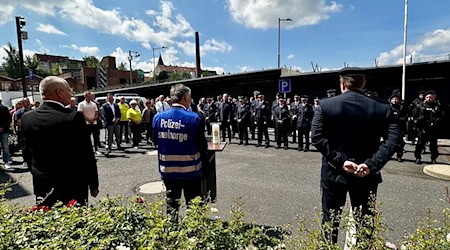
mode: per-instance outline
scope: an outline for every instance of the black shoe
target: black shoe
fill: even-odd
[[[415,163],[418,164],[422,164],[421,159],[419,158],[415,160]]]
[[[266,143],[265,148],[267,148],[271,145],[267,144]]]
[[[249,144],[248,141],[245,141],[244,146],[248,145]]]
[[[432,159],[431,162],[431,164],[437,164],[437,163],[436,159]]]
[[[243,143],[243,141],[239,141],[238,145],[242,145]]]
[[[277,145],[277,149],[280,149],[281,147],[281,145]]]
[[[302,151],[307,152],[310,150],[307,148],[306,148]]]
[[[259,147],[262,146],[261,143],[258,143],[258,145],[257,143],[255,147]]]
[[[397,157],[397,161],[400,162],[402,162],[403,161],[401,157]]]
[[[284,150],[287,150],[288,148],[288,146],[284,146]]]
[[[299,147],[299,148],[296,150],[301,151],[304,149]]]

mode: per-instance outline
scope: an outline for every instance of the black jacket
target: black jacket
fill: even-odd
[[[44,204],[51,206],[58,200],[66,203],[73,199],[77,200],[80,203],[87,201],[89,189],[93,190],[97,189],[99,185],[96,161],[91,143],[85,118],[81,112],[77,112],[67,108],[62,107],[56,103],[44,102],[39,108],[25,113],[22,118],[22,129],[25,142],[25,149],[31,156],[32,160],[31,171],[33,179],[34,194],[38,197],[48,197]]]
[[[106,126],[112,125],[113,123],[113,119],[118,119],[120,122],[121,115],[119,107],[116,103],[113,104],[115,110],[113,114],[113,112],[109,103],[110,102],[106,102],[102,105],[101,110],[101,116],[103,120],[103,124]]]
[[[6,107],[1,104],[0,105],[0,128],[3,128],[3,132],[9,133],[10,128],[11,124],[11,116],[7,107]]]
[[[394,153],[400,144],[401,136],[400,130],[398,124],[392,114],[389,104],[385,101],[376,98],[368,97],[359,92],[351,91],[347,91],[340,95],[322,100],[321,106],[314,115],[312,126],[312,143],[323,155],[321,178],[327,180],[332,180],[345,184],[350,181],[365,182],[370,181],[381,182],[381,178],[380,171]],[[347,174],[342,169],[343,163],[347,160],[353,161],[357,164],[366,163],[370,170],[370,174],[362,178]],[[379,139],[384,138],[382,142]]]

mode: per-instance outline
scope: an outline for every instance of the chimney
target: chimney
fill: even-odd
[[[195,32],[195,38],[196,58],[196,76],[197,78],[201,77],[201,72],[200,55],[200,50],[199,33],[197,32]]]

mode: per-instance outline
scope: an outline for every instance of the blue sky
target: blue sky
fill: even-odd
[[[128,50],[137,51],[141,56],[133,60],[133,67],[149,71],[153,68],[152,49],[164,46],[169,48],[155,51],[156,58],[161,53],[166,65],[194,66],[195,62],[195,30],[200,33],[202,68],[216,70],[220,73],[251,71],[277,67],[277,48],[278,18],[291,18],[292,22],[281,22],[281,66],[306,72],[312,70],[311,63],[316,64],[324,71],[341,68],[345,65],[361,67],[374,66],[376,61],[380,66],[401,63],[403,38],[404,0],[338,0],[334,1],[316,0],[166,0],[159,1],[147,0],[57,0],[0,0],[2,4],[0,11],[0,48],[10,42],[17,47],[14,16],[24,16],[27,22],[26,29],[29,38],[23,45],[26,54],[43,53],[68,56],[72,58],[79,59],[86,55],[93,55],[99,58],[109,55],[116,56],[117,63],[123,62],[128,66]],[[408,55],[412,57],[414,62],[434,60],[448,60],[450,51],[450,0],[409,0],[408,45]],[[0,52],[0,63],[5,54],[2,48]]]

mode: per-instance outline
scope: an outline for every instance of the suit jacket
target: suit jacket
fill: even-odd
[[[240,123],[241,126],[249,126],[251,121],[251,115],[249,107],[246,105],[241,105],[239,104],[236,109],[236,117],[237,121],[239,119],[241,120]]]
[[[228,101],[229,102],[222,102],[220,103],[218,108],[219,118],[221,122],[226,122],[228,121],[233,122],[234,120],[235,110],[235,106],[232,102]]]
[[[106,102],[102,105],[101,110],[101,116],[103,120],[104,125],[107,126],[112,125],[113,123],[113,119],[118,119],[116,120],[120,121],[121,115],[119,107],[116,103],[112,104],[114,105],[114,114],[113,112],[109,103],[110,102]]]
[[[88,189],[94,190],[98,188],[99,183],[96,162],[85,119],[83,114],[50,102],[44,102],[39,109],[32,110],[23,115],[22,120],[22,129],[25,142],[24,149],[30,153],[32,162],[31,169],[33,180],[34,194],[38,197],[48,197],[42,204],[51,206],[58,200],[66,203],[73,199],[82,204],[87,201],[88,195]]]
[[[307,103],[308,104],[304,105],[300,103],[297,107],[297,128],[301,128],[307,130],[308,132],[311,128],[311,125],[314,114],[313,108],[311,104]]]
[[[346,184],[350,182],[357,182],[366,183],[369,181],[381,182],[381,178],[380,171],[394,153],[400,144],[401,136],[399,126],[392,114],[389,104],[385,101],[377,98],[367,97],[360,92],[352,91],[347,91],[340,95],[322,100],[321,106],[314,115],[312,126],[312,143],[323,155],[321,176],[323,180],[329,180]],[[358,164],[366,163],[370,169],[370,174],[363,178],[345,173],[341,168],[346,160],[351,160]],[[381,143],[382,136],[384,139]]]
[[[264,121],[268,125],[271,118],[270,115],[270,109],[269,105],[267,101],[263,101],[263,102],[258,101],[255,107],[255,120],[258,124],[262,124]]]
[[[273,113],[274,111],[273,115],[276,122],[276,127],[279,128],[288,128],[290,124],[289,125],[290,118],[289,109],[287,105],[286,104],[281,107],[279,105],[275,107],[274,108]],[[278,121],[282,121],[282,124],[278,123]]]

